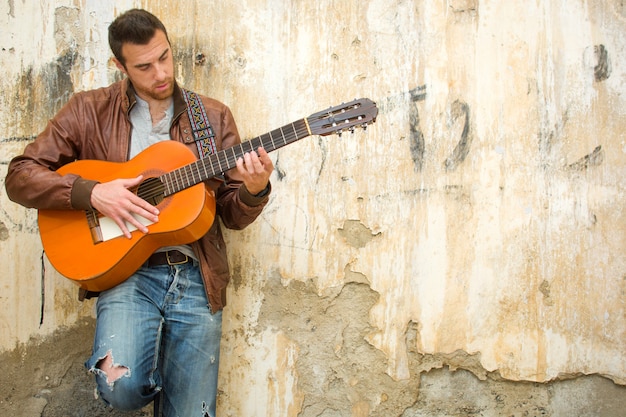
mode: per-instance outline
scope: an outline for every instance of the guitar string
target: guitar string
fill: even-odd
[[[206,158],[201,159],[162,175],[152,185],[142,188],[143,199],[152,199],[161,195],[168,196],[187,188],[200,182],[204,179],[208,179],[234,167],[238,158],[243,154],[244,147],[248,146],[250,152],[257,148],[258,144],[271,151],[306,137],[312,134],[307,119],[302,119],[283,127],[221,151]],[[274,143],[273,132],[283,138],[283,143],[278,146]],[[223,169],[221,163],[224,155],[227,169]],[[206,164],[210,164],[212,175],[208,175]],[[238,157],[234,150],[238,145],[241,153]],[[358,117],[363,126],[370,122]],[[289,133],[285,134],[282,129],[287,129]],[[233,153],[232,157],[228,156],[228,152]],[[200,172],[205,171],[204,178]],[[215,162],[217,162],[218,169],[216,169]],[[175,177],[178,172],[180,178]],[[340,126],[336,131],[342,130]],[[343,121],[348,122],[349,118]],[[187,179],[183,179],[183,174]],[[300,125],[297,129],[296,124]]]
[[[302,120],[288,125],[234,146],[223,150],[204,159],[201,159],[170,172],[157,177],[157,181],[152,181],[144,187],[140,187],[140,197],[146,200],[150,200],[164,194],[169,195],[173,194],[198,183],[202,181],[203,176],[201,172],[206,170],[208,164],[212,173],[207,179],[236,166],[236,161],[244,152],[244,148],[249,147],[248,151],[252,151],[258,148],[257,144],[267,149],[274,150],[303,138],[309,135],[306,125],[296,128],[295,124],[299,124]],[[276,146],[273,134],[279,132],[283,143]],[[227,169],[222,169],[221,160],[225,161]],[[293,130],[293,132],[283,133],[283,129]],[[236,154],[234,148],[239,148],[240,155]],[[171,190],[166,190],[169,183]],[[228,153],[234,154],[230,157]]]

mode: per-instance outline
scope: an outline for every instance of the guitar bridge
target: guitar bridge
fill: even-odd
[[[95,210],[87,210],[86,213],[87,221],[93,243],[96,244],[101,243],[104,241],[102,233],[102,230],[100,226],[99,215]]]

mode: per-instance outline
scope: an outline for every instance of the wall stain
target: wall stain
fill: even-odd
[[[547,280],[543,280],[539,287],[539,291],[542,293],[543,297],[543,301],[546,306],[550,306],[554,305],[554,302],[550,295],[550,284]]]
[[[380,235],[381,233],[373,234],[370,229],[357,220],[346,220],[342,228],[338,229],[340,235],[346,240],[348,244],[356,248],[363,248],[375,237]]]
[[[0,241],[4,241],[8,240],[9,236],[9,231],[5,223],[1,221],[0,222]]]

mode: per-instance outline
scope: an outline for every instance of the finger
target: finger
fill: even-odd
[[[247,168],[245,165],[245,161],[243,156],[239,158],[238,157],[236,164],[236,170],[241,176],[241,180],[243,180],[248,177],[248,173]]]
[[[251,154],[251,164],[254,169],[254,173],[262,173],[266,171],[266,163],[262,158],[262,156],[254,152],[252,156]],[[267,153],[265,153],[266,158],[267,157]],[[261,149],[263,148],[258,148]]]
[[[256,170],[253,153],[245,153],[242,158],[241,166],[238,166],[240,172],[244,178],[248,178],[255,173]]]
[[[128,228],[126,223],[123,218],[114,218],[113,220],[126,238],[131,239],[132,237],[131,233]]]
[[[158,219],[159,209],[151,204],[145,200],[132,193],[129,197],[129,201],[131,202],[132,206],[130,207],[131,211],[142,216],[152,221],[157,221]]]
[[[264,148],[260,147],[258,149],[259,160],[262,165],[264,170],[269,173],[271,173],[272,172],[274,168],[273,163],[268,153]]]
[[[149,232],[148,228],[129,212],[124,217],[124,226],[125,227],[121,228],[123,233],[126,229],[125,236],[130,238],[131,234],[128,229],[128,225],[131,225],[138,230],[145,234]],[[150,220],[147,216],[146,219]]]
[[[252,174],[256,171],[256,167],[258,163],[258,157],[255,152],[249,152],[244,155],[245,161],[245,165],[249,173]]]
[[[259,147],[257,150],[257,153],[262,160],[269,158],[269,154],[268,153],[263,147]]]
[[[120,182],[118,183],[124,187],[124,188],[129,189],[134,187],[140,185],[143,179],[143,175],[140,175],[134,178],[122,178],[112,181],[113,182]]]

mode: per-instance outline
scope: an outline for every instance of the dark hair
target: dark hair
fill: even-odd
[[[125,60],[122,54],[122,48],[124,43],[131,43],[139,45],[144,45],[150,42],[157,30],[163,31],[169,41],[166,29],[162,22],[155,16],[146,10],[140,9],[131,9],[116,18],[110,25],[108,29],[110,47],[116,59],[123,65],[125,65]]]

